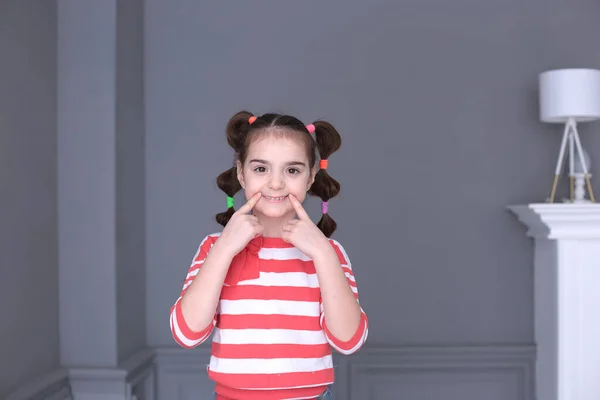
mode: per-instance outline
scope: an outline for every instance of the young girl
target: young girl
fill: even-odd
[[[328,157],[340,147],[341,139],[335,128],[327,122],[319,121],[307,125],[288,115],[267,114],[257,117],[247,112],[240,112],[233,116],[227,127],[227,141],[235,150],[235,165],[217,178],[218,185],[227,195],[228,211],[217,214],[216,219],[224,228],[222,232],[205,236],[189,268],[180,296],[171,308],[170,325],[174,340],[184,348],[193,348],[205,341],[214,332],[208,375],[215,383],[216,400],[330,399],[329,385],[334,381],[332,348],[343,354],[352,354],[360,348],[367,338],[368,320],[358,301],[358,292],[350,261],[343,247],[337,241],[328,239],[337,227],[328,212],[328,200],[338,194],[341,185],[327,174]],[[301,205],[307,193],[321,197],[323,215],[316,226]],[[233,196],[243,188],[247,202],[235,212]],[[320,158],[318,171],[316,167],[317,150]]]

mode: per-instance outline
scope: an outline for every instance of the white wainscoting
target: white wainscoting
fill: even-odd
[[[154,348],[146,348],[121,363],[118,368],[93,368],[59,369],[32,381],[27,382],[3,400],[157,400],[155,389],[155,365],[154,360],[155,352]],[[168,395],[163,399],[170,399]]]
[[[71,399],[68,375],[67,371],[63,369],[58,369],[33,380],[28,382],[20,387],[5,398],[5,400],[62,400]]]
[[[118,368],[81,368],[69,370],[69,379],[74,400],[155,400],[155,366],[154,362],[155,352],[154,348],[148,348],[121,362]]]
[[[352,356],[335,356],[336,380],[334,390],[335,400],[529,400],[534,400],[534,370],[535,346],[481,346],[467,347],[441,346],[437,347],[365,347]],[[155,359],[157,370],[157,400],[191,400],[210,399],[214,384],[206,377],[206,367],[209,361],[210,347],[204,345],[189,351],[181,348],[159,348]]]
[[[201,400],[205,399],[210,400],[213,392],[214,384],[208,379],[206,368],[208,364],[210,355],[210,342],[197,348],[188,350],[179,347],[161,348],[156,349],[155,363],[156,367],[156,378],[157,400],[186,400],[188,399]]]

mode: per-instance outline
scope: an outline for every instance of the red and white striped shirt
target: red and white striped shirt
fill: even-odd
[[[366,342],[368,331],[368,318],[362,309],[361,321],[354,336],[345,342],[335,338],[327,328],[316,270],[313,261],[284,239],[257,237],[233,261],[223,288],[213,322],[200,332],[191,331],[183,317],[180,300],[196,276],[212,246],[221,234],[217,233],[204,238],[191,264],[179,298],[171,308],[170,325],[174,340],[183,348],[193,348],[204,342],[214,332],[208,375],[216,384],[217,399],[256,400],[287,399],[314,399],[334,381],[332,348],[343,354],[353,354]],[[358,301],[358,292],[350,261],[343,247],[337,241],[329,239],[336,252],[348,282]]]

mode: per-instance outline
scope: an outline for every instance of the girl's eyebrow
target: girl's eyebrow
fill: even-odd
[[[306,166],[306,164],[302,162],[298,161],[293,161],[286,163],[286,165],[291,166]]]
[[[253,159],[249,162],[251,163],[255,163],[270,164],[268,161],[260,159]]]
[[[286,163],[286,165],[290,166],[294,165],[302,166],[306,166],[306,164],[302,162],[298,161],[291,161]],[[258,163],[265,164],[269,165],[271,163],[267,161],[262,159],[253,159],[249,161],[251,162],[249,163]]]

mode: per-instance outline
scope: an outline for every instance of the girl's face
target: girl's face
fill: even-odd
[[[251,142],[243,167],[238,160],[237,168],[239,180],[244,190],[247,199],[251,198],[255,193],[260,192],[262,196],[253,210],[254,214],[276,219],[292,219],[295,215],[295,211],[287,196],[292,193],[301,203],[304,199],[314,180],[316,169],[309,167],[306,150],[301,141],[291,139],[287,137],[268,134]]]

